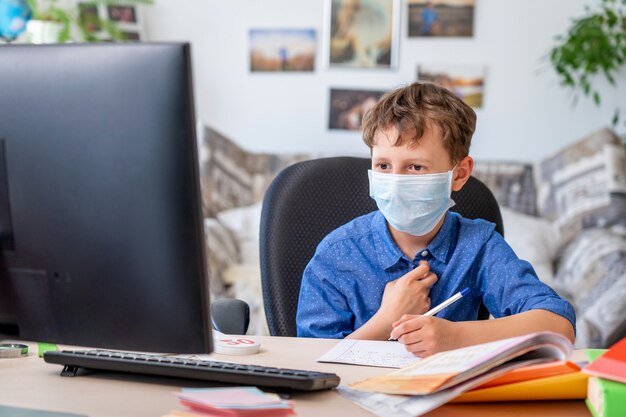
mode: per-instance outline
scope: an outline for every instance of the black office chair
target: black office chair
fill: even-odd
[[[350,157],[332,157],[299,162],[281,171],[270,185],[264,197],[261,216],[260,240],[261,277],[265,308],[270,334],[277,336],[296,336],[296,315],[302,275],[318,244],[327,234],[338,227],[359,216],[376,210],[376,204],[369,196],[369,186],[367,170],[371,168],[371,159]],[[499,207],[491,191],[476,178],[471,177],[461,191],[451,194],[456,204],[452,209],[467,218],[482,218],[495,223],[497,231],[503,235],[503,226]],[[478,318],[489,318],[489,313],[483,305]]]

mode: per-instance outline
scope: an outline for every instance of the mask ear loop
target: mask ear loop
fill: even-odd
[[[451,189],[450,192],[452,192],[452,189],[455,178],[454,177],[454,170],[458,167],[459,163],[458,161],[448,172],[449,174],[449,181]]]
[[[459,162],[457,162],[450,170],[452,176],[451,181],[455,180],[454,179],[454,170],[459,166]]]

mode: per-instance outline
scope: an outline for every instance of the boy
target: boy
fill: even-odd
[[[474,161],[468,154],[476,120],[475,112],[451,92],[433,84],[417,82],[386,94],[366,115],[362,127],[364,141],[371,149],[372,168],[369,172],[370,194],[380,210],[357,218],[329,234],[320,244],[303,274],[297,317],[298,336],[382,340],[397,339],[410,351],[422,357],[442,351],[538,331],[550,330],[564,335],[573,341],[575,318],[572,306],[539,280],[530,264],[519,259],[489,221],[467,219],[447,210],[454,205],[449,193],[461,189],[472,173]],[[421,314],[468,286],[472,292],[431,318]],[[482,301],[496,319],[476,321],[478,308]]]

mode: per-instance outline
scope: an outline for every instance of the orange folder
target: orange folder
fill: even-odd
[[[579,372],[581,368],[573,362],[567,361],[560,361],[551,363],[528,366],[510,371],[502,375],[479,386],[474,389],[479,389],[496,386],[536,379]]]
[[[543,400],[586,399],[588,375],[582,373],[579,366],[569,361],[564,361],[545,364],[529,366],[513,370],[470,391],[463,394],[451,402],[518,401]]]

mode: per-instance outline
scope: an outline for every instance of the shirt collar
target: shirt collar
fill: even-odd
[[[455,231],[456,217],[458,215],[446,210],[444,221],[439,231],[430,243],[426,248],[434,258],[442,262],[445,262],[453,240],[453,235]]]
[[[378,249],[377,257],[381,267],[386,270],[396,265],[402,258],[406,258],[398,246],[393,239],[389,230],[385,219],[381,212],[378,210],[372,219],[372,228],[376,245]],[[445,262],[453,240],[453,235],[456,215],[447,210],[442,226],[437,234],[426,248],[434,258],[442,262]]]

